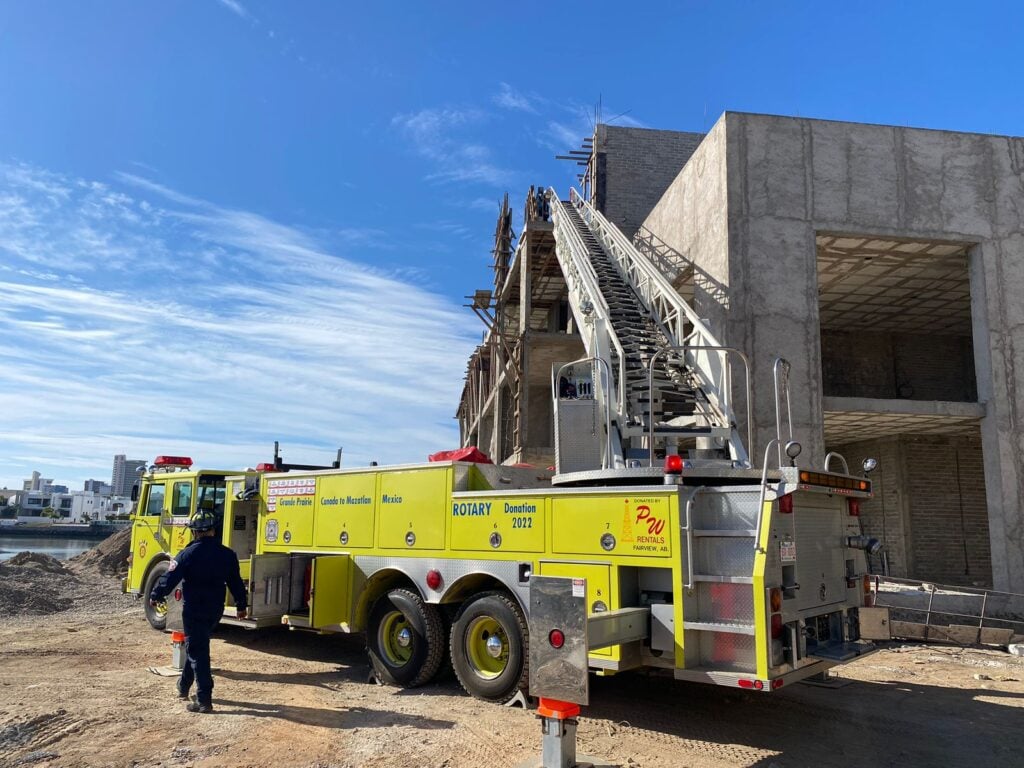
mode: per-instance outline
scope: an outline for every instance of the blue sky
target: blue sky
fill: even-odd
[[[466,359],[484,328],[463,304],[463,296],[491,283],[488,253],[498,201],[509,190],[517,210],[530,183],[570,185],[573,169],[552,159],[590,133],[596,104],[617,124],[696,131],[708,128],[725,109],[1018,135],[1024,134],[1020,50],[1024,21],[1015,3],[788,3],[721,2],[548,4],[260,2],[256,0],[49,2],[4,3],[0,18],[0,486],[16,487],[33,469],[75,488],[86,478],[109,478],[113,453],[150,459],[159,453],[187,453],[206,466],[242,467],[267,459],[277,438],[291,461],[325,461],[342,445],[347,465],[413,460],[458,443],[454,416]]]

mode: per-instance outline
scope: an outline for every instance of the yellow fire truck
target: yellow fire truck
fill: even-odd
[[[455,461],[386,467],[238,473],[188,469],[189,460],[163,456],[143,479],[133,531],[131,564],[125,591],[145,595],[187,539],[187,519],[196,506],[223,514],[222,541],[239,555],[249,590],[251,618],[238,623],[228,603],[225,621],[255,628],[277,623],[322,632],[365,632],[371,662],[381,679],[407,687],[429,682],[448,655],[463,688],[483,700],[506,701],[527,685],[529,584],[532,574],[586,578],[586,603],[591,614],[631,607],[646,608],[647,638],[593,651],[589,666],[607,673],[642,668],[664,670],[680,678],[768,691],[815,673],[871,649],[859,640],[857,610],[868,597],[858,500],[871,496],[870,481],[845,474],[782,467],[768,494],[761,484],[689,485],[684,461],[670,456],[662,484],[556,488],[548,471]],[[162,614],[150,609],[149,622],[162,629]]]

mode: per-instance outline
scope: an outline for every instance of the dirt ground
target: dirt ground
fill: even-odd
[[[40,617],[0,618],[0,766],[374,766],[382,768],[512,766],[539,754],[540,728],[533,713],[472,701],[450,680],[411,692],[367,684],[368,668],[359,638],[302,634],[279,629],[256,632],[222,627],[213,643],[215,714],[188,714],[174,694],[174,680],[146,670],[170,663],[170,636],[150,630],[139,603],[121,598],[98,600],[101,610],[92,616],[77,610]],[[794,686],[769,695],[628,675],[593,679],[591,701],[579,726],[579,751],[621,766],[763,766],[1020,766],[1019,732],[1024,719],[1024,660],[999,651],[895,646],[840,669],[839,687]]]

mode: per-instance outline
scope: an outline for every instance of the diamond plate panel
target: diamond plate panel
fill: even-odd
[[[804,494],[797,502],[794,517],[796,540],[796,581],[802,586],[797,595],[797,609],[802,610],[846,600],[845,564],[845,530],[846,516],[840,506],[845,500],[835,499],[830,503],[826,501],[818,504],[808,503],[810,494]]]
[[[731,530],[756,528],[758,515],[759,491],[729,491],[722,489],[715,489],[695,495],[693,517],[694,527],[698,529],[712,529]]]
[[[754,547],[752,538],[739,537],[735,538],[698,538],[694,540],[695,567],[696,573],[723,576],[751,576],[753,571]]]
[[[556,432],[556,456],[557,470],[559,474],[598,469],[602,466],[602,434],[603,415],[599,414],[597,401],[593,399],[560,400],[558,404],[558,422]]]
[[[753,623],[754,612],[753,587],[747,584],[715,583],[701,582],[697,584],[697,602],[699,615],[697,619],[703,621],[719,621]],[[687,615],[687,619],[694,618]]]
[[[727,670],[753,672],[757,669],[755,656],[756,642],[753,636],[740,634],[700,632],[700,660],[702,666],[711,667],[720,670]]]

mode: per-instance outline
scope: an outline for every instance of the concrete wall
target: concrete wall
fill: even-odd
[[[597,125],[595,146],[596,164],[593,194],[595,205],[630,238],[687,161],[703,138],[703,134],[602,125]]]
[[[974,243],[968,262],[971,280],[973,339],[979,400],[986,405],[982,437],[995,588],[1024,592],[1024,386],[1018,389],[1015,371],[1024,371],[1024,229],[1024,139],[746,114],[726,113],[707,137],[725,138],[725,156],[719,151],[706,158],[727,169],[727,210],[705,218],[715,234],[728,230],[727,270],[722,269],[722,249],[715,236],[681,231],[670,222],[693,219],[681,204],[703,204],[706,192],[696,174],[680,173],[646,220],[646,225],[678,251],[703,238],[714,246],[708,251],[691,249],[690,256],[725,289],[728,310],[723,341],[744,348],[754,361],[756,443],[762,447],[775,431],[771,371],[773,357],[780,354],[791,361],[794,423],[805,445],[805,460],[816,464],[824,458],[822,391],[815,232],[886,235]],[[705,167],[702,174],[718,177],[723,169]]]
[[[879,466],[872,475],[875,497],[860,506],[863,531],[884,543],[891,576],[933,581],[945,584],[969,586],[992,586],[992,566],[980,436],[902,436],[829,447],[842,453],[854,469],[870,456],[879,460]]]
[[[970,337],[853,331],[847,332],[822,329],[821,341],[823,390],[825,396],[977,402],[977,388],[972,345]]]

